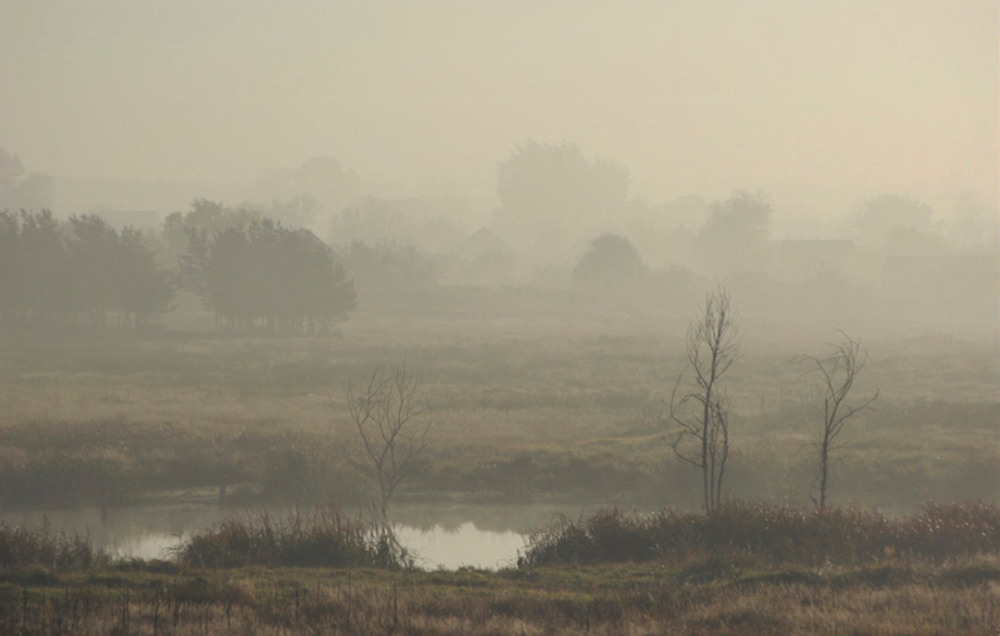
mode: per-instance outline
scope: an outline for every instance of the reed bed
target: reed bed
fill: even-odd
[[[77,534],[70,534],[60,530],[53,530],[46,518],[42,526],[33,528],[8,525],[0,520],[0,569],[34,566],[40,566],[58,570],[84,570],[107,564],[110,560],[107,554],[94,548],[89,537]]]
[[[995,504],[978,502],[926,504],[919,513],[894,519],[874,511],[851,508],[821,508],[801,509],[756,502],[730,501],[712,514],[667,512],[646,515],[625,513],[613,507],[574,520],[564,516],[550,527],[533,535],[521,563],[528,565],[552,563],[587,563],[662,560],[678,562],[702,555],[753,555],[773,562],[809,565],[867,563],[894,556],[909,556],[936,560],[967,555],[1000,553],[1000,508]]]
[[[337,507],[319,507],[307,512],[296,510],[278,518],[273,517],[264,509],[241,518],[232,518],[192,536],[178,548],[176,556],[181,564],[198,567],[229,568],[255,565],[301,567],[403,567],[411,564],[407,552],[398,545],[390,531],[375,524],[366,524],[349,518]]]

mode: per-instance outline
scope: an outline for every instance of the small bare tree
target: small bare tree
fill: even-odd
[[[411,475],[414,461],[426,448],[428,432],[431,424],[417,398],[418,384],[411,371],[403,364],[376,367],[366,384],[359,387],[351,386],[348,391],[348,410],[362,440],[363,447],[377,478],[379,490],[378,499],[374,502],[382,524],[388,529],[389,507],[399,485]]]
[[[724,392],[718,383],[739,355],[739,333],[733,321],[729,295],[723,287],[715,293],[710,293],[706,298],[704,314],[689,327],[686,338],[687,366],[676,382],[671,396],[669,412],[670,420],[676,427],[670,446],[678,457],[698,468],[702,472],[704,505],[707,513],[715,510],[721,501],[722,486],[729,449],[729,415]],[[677,395],[689,372],[692,376],[694,385],[689,393]]]
[[[867,363],[869,356],[867,350],[863,350],[858,341],[839,330],[843,340],[834,346],[832,352],[826,359],[808,355],[803,358],[810,367],[809,372],[819,376],[824,396],[823,426],[821,440],[815,444],[819,457],[819,500],[811,499],[820,507],[825,507],[827,499],[830,456],[835,447],[836,441],[848,420],[860,412],[870,408],[879,396],[879,389],[875,390],[873,394],[857,403],[849,403],[848,398],[857,377]]]

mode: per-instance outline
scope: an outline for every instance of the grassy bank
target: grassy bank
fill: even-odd
[[[342,536],[348,526],[332,517],[299,523],[256,520],[235,521],[196,535],[175,561],[51,560],[50,552],[37,546],[27,549],[16,563],[0,560],[0,632],[28,634],[79,633],[104,634],[511,634],[833,634],[993,634],[1000,628],[1000,574],[998,540],[1000,513],[994,505],[928,506],[921,515],[893,520],[865,511],[833,510],[817,513],[750,504],[729,507],[713,518],[672,513],[639,518],[609,511],[538,534],[520,567],[494,572],[466,570],[426,572],[397,566],[287,567],[297,552],[268,549],[270,566],[205,559],[197,555],[254,552],[246,536],[271,534],[262,544],[307,547]],[[664,523],[681,532],[669,548],[635,555],[608,552],[610,546],[635,546],[623,533],[662,528]],[[33,536],[38,544],[57,548],[60,540],[50,530],[16,535],[0,527],[0,556],[9,542],[26,547],[25,536]],[[576,543],[573,554],[551,552],[553,541],[580,535],[614,540]],[[830,531],[789,551],[787,541],[825,528]],[[762,524],[769,524],[770,534],[759,534]]]

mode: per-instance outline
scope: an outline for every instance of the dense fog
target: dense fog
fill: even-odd
[[[111,546],[123,509],[149,507],[159,547],[179,505],[191,524],[224,520],[235,509],[330,504],[309,523],[347,533],[372,567],[406,565],[393,525],[412,538],[434,524],[500,534],[505,551],[558,513],[604,504],[717,512],[732,501],[765,503],[727,509],[769,525],[774,507],[870,506],[906,521],[914,510],[998,519],[1000,440],[1000,3],[971,0],[947,2],[610,2],[70,2],[3,0],[0,17],[0,513],[84,509]],[[343,520],[346,509],[367,509],[381,544]],[[616,507],[593,523],[630,523]],[[858,518],[883,532],[889,523],[874,514]],[[688,565],[708,553],[697,545],[681,561]],[[870,562],[895,548],[872,544]],[[544,545],[522,561],[544,563]],[[528,507],[473,512],[473,505]]]

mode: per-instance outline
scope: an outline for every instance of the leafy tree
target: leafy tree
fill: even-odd
[[[886,242],[894,230],[907,230],[920,233],[931,232],[933,211],[926,203],[898,194],[883,194],[863,202],[848,219],[859,243],[873,247],[879,246]]]
[[[626,238],[613,234],[605,234],[593,240],[588,251],[584,254],[573,269],[572,276],[574,284],[606,287],[635,282],[646,272],[645,266],[635,246]]]
[[[74,295],[72,288],[71,268],[59,225],[49,210],[34,213],[22,211],[20,216],[19,247],[16,251],[18,255],[18,264],[15,271],[24,292],[22,310],[29,323],[36,326],[64,322],[72,316]]]
[[[54,186],[52,178],[47,175],[30,172],[26,169],[18,156],[0,148],[0,209],[7,210],[27,210],[39,212],[50,208],[53,196]]]
[[[184,266],[179,262],[187,256],[191,256],[187,252],[190,246],[190,233],[197,233],[206,235],[247,224],[262,218],[258,212],[242,208],[234,209],[221,202],[198,198],[192,201],[190,210],[186,213],[174,212],[167,216],[163,225],[163,241],[165,245],[163,262],[169,267]]]
[[[713,205],[709,217],[697,235],[697,244],[704,268],[717,275],[725,275],[733,272],[759,270],[765,263],[771,217],[774,212],[764,193],[751,193],[738,191],[727,200]]]
[[[166,310],[172,297],[173,287],[167,272],[157,267],[153,252],[144,244],[141,232],[127,227],[120,233],[95,215],[72,216],[67,225],[60,225],[48,211],[38,213],[22,211],[20,215],[0,212],[0,236],[3,264],[0,279],[4,295],[2,311],[16,321],[34,325],[64,324],[75,322],[82,316],[98,327],[108,325],[110,316],[117,313],[119,323],[138,326],[147,323],[150,317]]]
[[[121,281],[128,273],[116,269],[119,252],[119,237],[117,232],[96,215],[70,216],[70,223],[72,234],[68,242],[69,256],[72,266],[74,302],[81,309],[85,308],[90,311],[97,326],[106,326],[108,312],[114,308],[120,291]]]
[[[130,322],[136,327],[146,326],[152,316],[167,312],[174,294],[174,282],[170,272],[157,266],[154,255],[146,246],[141,232],[131,227],[126,227],[121,232],[118,251],[115,265],[120,277],[117,304],[126,317],[126,322]]]
[[[588,160],[576,144],[541,144],[530,141],[498,165],[498,191],[500,205],[495,214],[498,228],[512,239],[540,254],[561,256],[573,243],[579,232],[593,232],[593,228],[604,224],[622,210],[627,198],[628,171],[615,162],[601,159]]]
[[[367,289],[395,292],[405,289],[423,288],[433,284],[437,275],[437,268],[433,259],[412,245],[383,241],[372,244],[355,241],[350,244],[345,255],[345,266],[354,280]]]
[[[356,303],[354,288],[332,250],[308,230],[289,230],[267,218],[210,233],[205,230],[188,229],[188,252],[182,259],[182,277],[189,289],[201,297],[206,307],[216,313],[217,325],[238,329],[250,329],[260,322],[271,331],[312,332],[325,329],[333,320],[343,319]]]

